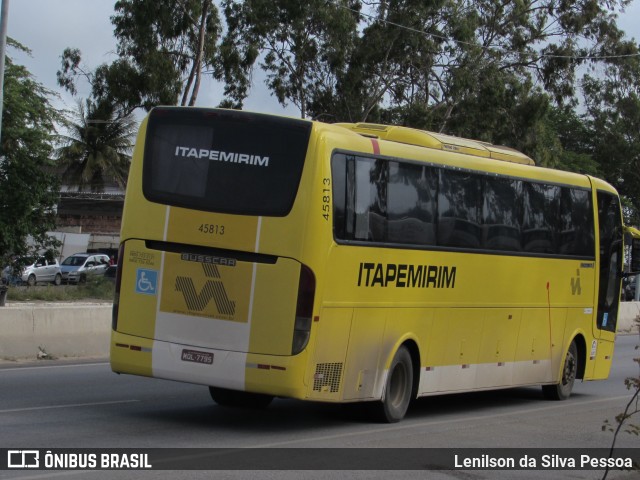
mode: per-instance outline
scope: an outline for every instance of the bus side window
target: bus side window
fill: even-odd
[[[484,182],[483,209],[482,221],[483,227],[483,245],[485,249],[508,251],[520,251],[522,247],[520,226],[521,212],[522,181],[506,178],[486,178]]]
[[[558,206],[561,187],[527,182],[525,185],[523,199],[523,250],[527,252],[551,254],[556,253],[555,225],[558,212]]]
[[[345,239],[347,227],[346,205],[347,171],[348,156],[342,155],[334,155],[332,159],[331,168],[331,177],[333,200],[333,228],[335,239]]]
[[[591,193],[585,190],[580,190],[568,188],[562,188],[561,202],[559,246],[559,253],[581,256],[593,256],[595,252],[594,223],[591,197]]]
[[[388,214],[388,241],[392,243],[431,246],[436,244],[435,230],[437,179],[437,171],[432,168],[410,163],[390,162],[389,171],[388,196],[387,208]]]
[[[438,245],[448,247],[479,248],[481,235],[480,218],[480,212],[482,204],[481,183],[481,176],[469,173],[440,169],[440,176],[438,198]]]
[[[600,246],[600,277],[597,324],[598,328],[615,331],[621,284],[621,270],[623,240],[621,227],[622,223],[620,207],[618,197],[607,192],[597,192]]]
[[[385,242],[387,238],[386,212],[388,165],[387,161],[375,159],[357,158],[355,170],[355,240],[378,242]]]

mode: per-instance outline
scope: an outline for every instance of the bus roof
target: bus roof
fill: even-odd
[[[346,128],[359,134],[395,142],[435,149],[450,151],[498,160],[527,165],[535,165],[534,160],[517,150],[504,146],[493,145],[489,143],[405,127],[365,123],[337,123],[336,125]]]

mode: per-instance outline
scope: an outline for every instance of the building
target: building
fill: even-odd
[[[63,259],[74,253],[83,252],[100,252],[116,256],[119,244],[120,226],[124,201],[124,190],[114,184],[105,186],[104,192],[97,192],[77,191],[74,187],[62,186],[60,193],[60,198],[57,208],[57,227],[55,232],[49,232],[61,242],[59,259]]]

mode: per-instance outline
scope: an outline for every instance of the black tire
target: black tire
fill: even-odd
[[[387,378],[385,388],[383,401],[372,404],[374,417],[379,421],[387,423],[396,423],[403,419],[407,411],[410,402],[412,398],[413,384],[413,366],[410,353],[405,346],[401,346],[396,353],[392,361]]]
[[[54,279],[54,284],[57,286],[61,285],[62,281],[62,277],[61,274],[56,274],[55,278]]]
[[[209,387],[209,391],[212,398],[218,405],[229,407],[234,407],[256,409],[262,409],[268,407],[272,401],[274,397],[269,395],[239,391],[215,387]]]
[[[561,382],[554,385],[546,385],[542,386],[542,389],[544,397],[549,400],[565,400],[569,398],[578,372],[578,353],[576,344],[574,339],[571,344],[567,352],[564,362]]]
[[[34,274],[30,274],[27,280],[27,285],[30,286],[35,286],[37,282],[36,280],[36,276]]]
[[[79,284],[85,284],[87,280],[87,278],[85,274],[81,274],[78,281]]]

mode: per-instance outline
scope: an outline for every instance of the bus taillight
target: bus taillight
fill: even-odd
[[[114,295],[114,299],[112,311],[112,330],[117,331],[117,327],[119,304],[120,290],[124,257],[124,243],[120,243],[117,260],[118,264],[117,267],[115,285]]]
[[[292,344],[292,355],[298,354],[306,347],[309,340],[312,319],[315,288],[315,278],[313,272],[307,266],[302,265],[300,273],[297,302],[296,314],[293,339]]]

